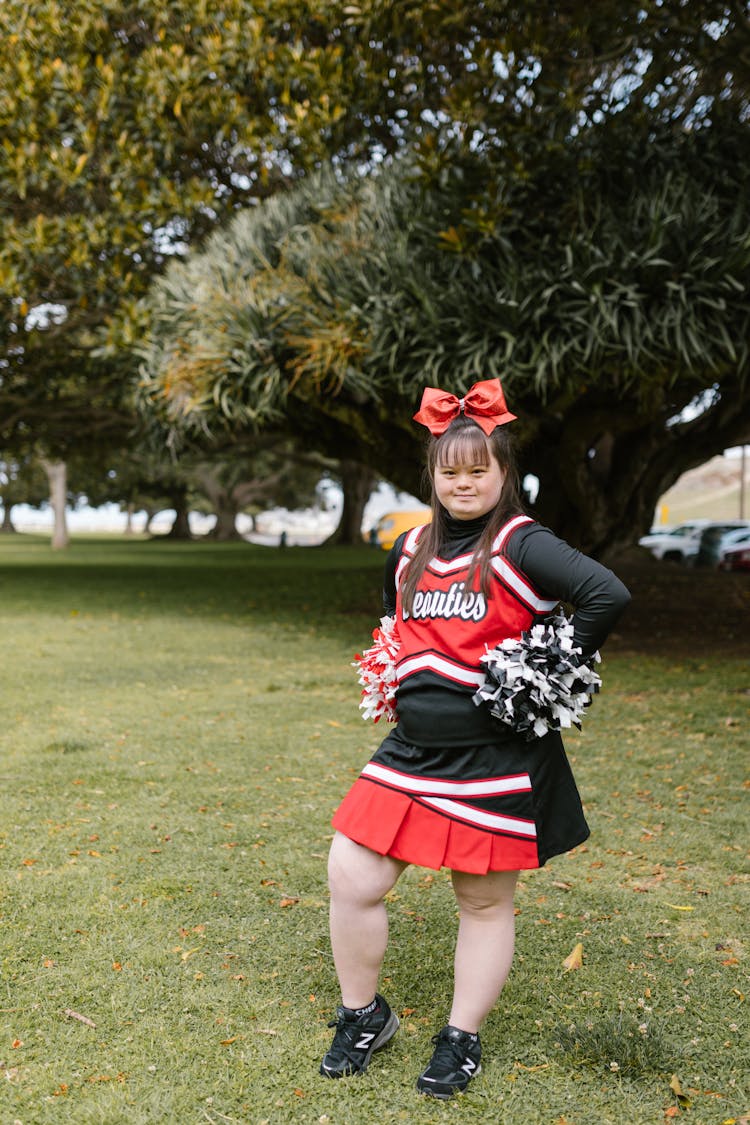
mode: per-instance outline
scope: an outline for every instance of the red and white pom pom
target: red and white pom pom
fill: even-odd
[[[381,618],[380,626],[373,631],[373,645],[362,653],[355,656],[353,666],[359,668],[358,681],[362,688],[362,697],[359,705],[364,720],[372,719],[376,723],[383,716],[390,722],[397,722],[394,704],[395,695],[398,685],[396,677],[396,658],[401,645],[396,626],[396,617],[386,617]]]

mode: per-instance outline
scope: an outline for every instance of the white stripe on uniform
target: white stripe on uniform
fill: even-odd
[[[473,781],[448,781],[414,775],[405,774],[374,762],[370,762],[362,769],[362,776],[381,781],[406,792],[424,795],[451,797],[466,797],[470,796],[491,797],[510,793],[531,792],[530,776],[526,773]]]

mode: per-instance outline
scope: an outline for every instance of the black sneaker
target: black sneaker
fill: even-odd
[[[448,1025],[441,1030],[432,1040],[435,1050],[428,1066],[417,1080],[417,1089],[422,1093],[441,1099],[448,1099],[457,1093],[465,1090],[471,1079],[480,1072],[481,1046],[479,1035],[469,1033]]]
[[[399,1027],[399,1020],[383,997],[376,993],[374,1007],[358,1015],[355,1010],[342,1007],[337,1007],[337,1019],[327,1026],[337,1028],[331,1047],[321,1062],[320,1073],[328,1078],[338,1078],[364,1072],[373,1053],[387,1044]]]

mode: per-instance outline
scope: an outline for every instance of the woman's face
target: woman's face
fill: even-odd
[[[470,461],[436,465],[434,476],[435,493],[439,501],[453,518],[461,520],[474,520],[490,512],[499,502],[505,474],[494,456],[490,452],[488,461]]]

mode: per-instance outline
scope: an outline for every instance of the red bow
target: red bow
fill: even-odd
[[[413,416],[415,421],[427,427],[433,436],[438,436],[446,430],[452,421],[462,413],[479,425],[488,437],[495,427],[514,420],[516,416],[508,411],[499,378],[475,383],[461,400],[453,394],[429,387],[424,390],[419,411]]]

